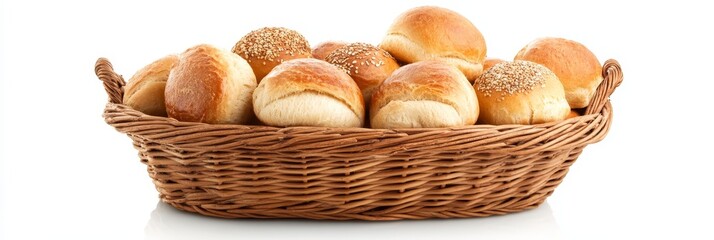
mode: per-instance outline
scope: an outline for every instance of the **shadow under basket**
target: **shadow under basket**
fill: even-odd
[[[582,116],[556,122],[534,125],[477,125],[451,128],[387,129],[306,127],[278,127],[238,125],[217,125],[179,121],[169,118],[146,115],[122,103],[125,82],[113,69],[109,60],[100,57],[95,66],[95,71],[110,96],[103,115],[108,124],[131,138],[141,160],[145,164],[162,201],[182,210],[223,218],[281,218],[389,220],[410,219],[479,217],[516,212],[536,207],[545,201],[564,178],[569,168],[587,145],[602,140],[608,132],[612,119],[612,111],[609,97],[622,80],[621,68],[616,60],[607,60],[603,68],[603,80],[590,104]]]

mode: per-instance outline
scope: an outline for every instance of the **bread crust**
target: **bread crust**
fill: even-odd
[[[445,61],[455,66],[464,73],[467,78],[471,81],[481,74],[486,53],[486,44],[482,34],[466,17],[448,9],[431,6],[424,6],[411,9],[397,17],[389,29],[380,46],[401,62],[410,63],[427,60],[440,60]]]
[[[483,69],[484,73],[486,71],[495,65],[502,62],[505,62],[505,60],[497,58],[493,58],[488,57],[484,60]]]
[[[588,106],[597,88],[603,79],[602,74],[602,66],[594,54],[582,44],[574,41],[562,38],[540,38],[531,42],[521,49],[514,58],[514,60],[523,60],[535,62],[545,66],[555,73],[563,85],[569,105],[573,108],[583,108]]]
[[[477,123],[494,125],[513,124],[527,125],[562,120],[568,115],[570,111],[562,85],[553,72],[541,65],[526,61],[516,61],[514,62],[503,62],[495,65],[477,79],[474,85],[479,101],[481,112]]]
[[[346,46],[348,44],[347,42],[339,41],[327,41],[319,44],[315,46],[312,50],[312,57],[316,59],[324,60],[326,61],[327,56],[335,50],[342,47]]]
[[[202,44],[188,49],[182,53],[176,66],[171,70],[165,91],[167,112],[169,117],[182,121],[212,123],[245,124],[252,118],[252,107],[250,103],[252,98],[252,93],[257,84],[254,75],[247,62],[239,56],[207,44]]]
[[[149,115],[167,117],[164,96],[165,86],[171,69],[178,61],[178,55],[168,55],[151,63],[139,70],[130,78],[125,87],[125,93],[123,99],[123,103],[139,111]]]
[[[361,90],[364,98],[364,102],[368,103],[373,93],[380,84],[391,75],[394,71],[400,67],[394,58],[387,52],[375,46],[364,43],[352,43],[335,50],[326,59],[326,61],[341,68],[346,71],[357,84]]]
[[[438,127],[444,127],[470,125],[475,123],[479,114],[478,100],[472,87],[464,75],[457,68],[440,61],[431,60],[418,62],[404,66],[397,70],[374,92],[370,107],[371,127],[376,128]]]
[[[338,127],[361,127],[364,122],[365,109],[363,98],[360,89],[347,73],[335,66],[324,61],[316,59],[305,58],[287,61],[279,65],[261,81],[254,94],[253,101],[255,112],[260,121],[266,124],[276,126],[295,126],[300,125]],[[303,106],[306,101],[317,104],[321,101],[327,101],[334,106],[340,106],[336,102],[349,111],[340,111],[341,114],[351,116],[333,116],[329,109],[323,109],[324,106]],[[290,109],[296,107],[305,108],[302,115]],[[300,95],[309,95],[311,98],[291,98]],[[274,109],[270,115],[263,112],[268,108]],[[280,105],[282,109],[275,109],[274,104]],[[330,118],[336,122],[326,121]],[[318,97],[322,100],[314,100]]]
[[[259,83],[275,66],[292,59],[305,58],[311,57],[311,49],[309,43],[301,34],[294,30],[281,27],[265,27],[250,32],[241,38],[233,47],[232,52],[239,55],[249,63]]]

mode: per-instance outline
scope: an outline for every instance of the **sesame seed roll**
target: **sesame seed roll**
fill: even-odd
[[[293,30],[281,27],[266,27],[252,31],[240,39],[231,50],[246,60],[247,60],[254,72],[258,82],[276,66],[285,61],[300,58],[307,58],[311,56],[311,49],[307,40],[299,33]]]
[[[337,49],[327,56],[326,61],[341,68],[350,75],[360,88],[364,97],[366,103],[370,102],[371,96],[378,86],[396,70],[399,66],[395,59],[387,52],[373,45],[364,43],[353,43]]]
[[[475,80],[474,88],[479,99],[480,113],[478,123],[498,125],[509,124],[535,124],[563,120],[570,113],[570,108],[566,100],[563,87],[555,74],[547,68],[539,64],[526,61],[516,61],[512,62],[504,62],[496,64]]]

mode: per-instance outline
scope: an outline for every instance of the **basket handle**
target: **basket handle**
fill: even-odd
[[[121,104],[123,103],[124,86],[127,84],[126,83],[121,75],[120,75],[115,72],[111,63],[108,59],[104,58],[100,58],[96,61],[95,68],[95,73],[97,76],[103,83],[105,90],[108,95],[110,103]]]
[[[602,73],[604,79],[600,85],[599,85],[593,98],[588,106],[585,111],[585,115],[592,114],[600,113],[605,106],[609,100],[609,98],[616,88],[621,84],[623,79],[623,75],[622,70],[620,65],[617,61],[613,59],[608,59],[603,66]]]

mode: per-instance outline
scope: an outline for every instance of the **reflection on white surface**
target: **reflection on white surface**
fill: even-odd
[[[283,239],[429,239],[473,239],[487,237],[492,237],[500,239],[559,239],[559,229],[547,202],[535,209],[518,213],[482,218],[460,219],[439,219],[378,222],[356,221],[329,221],[278,219],[224,219],[204,216],[178,210],[167,204],[159,202],[145,228],[146,239]]]

